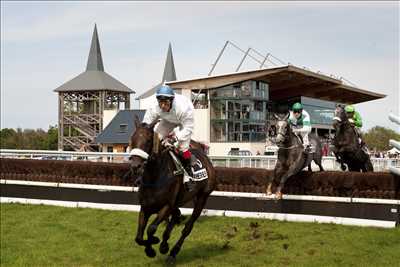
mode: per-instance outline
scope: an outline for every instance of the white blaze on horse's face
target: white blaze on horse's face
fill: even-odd
[[[284,141],[286,133],[287,122],[285,121],[278,121],[276,125],[277,129],[277,134],[276,141],[279,143]]]

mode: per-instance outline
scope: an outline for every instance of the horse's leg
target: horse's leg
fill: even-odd
[[[165,205],[158,213],[156,217],[153,221],[148,227],[147,229],[148,241],[151,244],[156,244],[160,242],[159,238],[155,237],[154,235],[156,232],[159,224],[166,219],[167,219],[171,212],[171,209],[169,205]]]
[[[316,157],[315,156],[314,161],[317,165],[319,167],[320,171],[324,171],[324,170],[322,166],[322,156],[318,156],[320,157]]]
[[[146,227],[150,214],[146,213],[141,209],[139,215],[137,232],[135,240],[136,243],[141,246],[145,246],[147,244],[147,240],[145,240],[143,239],[144,231]]]
[[[153,244],[156,244],[160,242],[159,238],[154,236],[155,233],[159,224],[169,216],[171,209],[169,205],[165,205],[158,213],[156,218],[153,221],[147,228],[147,233],[148,239],[146,243],[146,245],[145,252],[148,257],[155,257],[156,253],[154,249],[152,247]]]
[[[266,194],[268,196],[272,195],[272,187],[273,183],[275,186],[277,183],[277,177],[280,177],[281,171],[283,168],[282,164],[278,161],[276,164],[274,171],[272,175],[269,179],[269,182],[267,183]]]
[[[296,166],[299,163],[295,163],[291,165],[291,166],[283,175],[280,180],[280,183],[276,191],[276,197],[277,199],[281,199],[282,197],[282,193],[281,191],[283,190],[286,180],[293,175],[297,173],[301,170],[304,165],[302,163],[300,167]]]
[[[187,221],[183,230],[182,231],[181,236],[177,242],[171,250],[168,258],[167,259],[167,263],[172,265],[175,261],[176,255],[178,254],[185,239],[191,232],[193,227],[194,222],[196,221],[201,214],[201,212],[203,209],[205,205],[209,195],[204,193],[199,196],[195,202],[194,208],[191,216],[188,221]]]
[[[179,209],[180,208],[175,208],[172,213],[171,219],[169,221],[165,230],[163,234],[163,239],[160,245],[160,247],[159,249],[160,253],[165,254],[168,252],[169,248],[168,241],[170,237],[170,235],[175,225],[179,223],[180,221],[181,213]]]

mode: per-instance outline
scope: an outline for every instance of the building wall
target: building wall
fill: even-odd
[[[210,142],[210,120],[209,109],[195,109],[194,112],[194,119],[195,123],[194,132],[192,136],[192,139],[197,140],[195,141],[203,142],[207,144]]]
[[[139,109],[144,110],[148,109],[149,108],[151,104],[151,100],[152,96],[149,96],[149,97],[141,99],[139,99]]]
[[[120,110],[116,109],[111,109],[113,110],[104,110],[103,117],[103,129],[101,130],[104,130],[112,120],[118,112]]]

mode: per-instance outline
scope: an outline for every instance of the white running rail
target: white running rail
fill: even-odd
[[[121,163],[128,162],[129,157],[129,153],[97,152],[84,152],[66,151],[44,150],[26,150],[4,149],[0,149],[0,158],[11,158],[32,159],[43,160],[41,159],[62,160],[84,160],[96,162],[108,162]],[[277,160],[277,156],[209,156],[214,166],[236,168],[261,168],[270,170],[274,169]],[[400,168],[400,159],[380,158],[370,158],[375,171],[388,171],[392,168]],[[337,163],[335,157],[322,157],[322,164],[325,170],[340,170],[340,164]],[[320,170],[313,162],[312,169],[315,170]]]

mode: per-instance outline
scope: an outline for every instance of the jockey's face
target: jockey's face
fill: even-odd
[[[171,108],[172,101],[170,100],[158,100],[158,102],[160,109],[164,112],[169,112]]]
[[[293,111],[294,117],[297,119],[299,119],[301,115],[301,111],[299,110],[295,110],[297,111]]]

